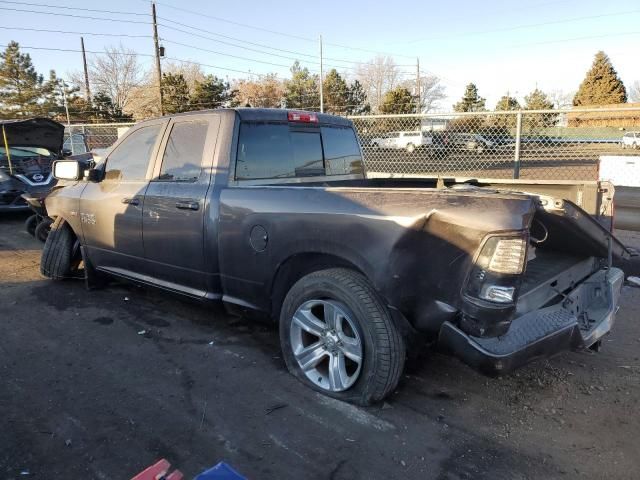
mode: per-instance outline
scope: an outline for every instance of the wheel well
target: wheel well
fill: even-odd
[[[277,321],[279,316],[282,303],[286,295],[290,289],[298,280],[306,275],[319,270],[330,268],[339,267],[348,268],[363,274],[363,272],[355,265],[349,261],[335,255],[319,253],[302,253],[294,255],[281,264],[276,273],[271,290],[271,309],[272,317]]]
[[[69,221],[67,221],[63,216],[62,219],[64,222],[64,227],[68,229],[70,231],[74,238],[74,240],[79,240],[79,236],[76,234]],[[56,221],[57,219],[61,217],[62,216],[51,216],[52,223]]]

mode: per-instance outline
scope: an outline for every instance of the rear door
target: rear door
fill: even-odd
[[[114,148],[105,160],[104,169],[105,173],[103,181],[87,183],[80,200],[80,217],[84,241],[92,261],[96,267],[127,275],[147,273],[147,269],[144,261],[142,235],[142,210],[144,194],[147,187],[155,156],[167,123],[165,119],[152,122],[147,122],[131,130]]]
[[[204,255],[204,224],[208,205],[206,199],[212,176],[213,155],[220,123],[220,116],[208,114],[178,117],[172,120],[161,146],[156,167],[144,199],[143,218],[144,253],[147,261],[152,265],[152,276],[167,288],[175,289],[194,296],[203,296],[206,290],[207,278]]]

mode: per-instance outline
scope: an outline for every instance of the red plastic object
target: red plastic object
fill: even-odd
[[[183,475],[179,470],[175,470],[168,475],[171,465],[166,459],[162,459],[135,476],[131,480],[183,480]]]

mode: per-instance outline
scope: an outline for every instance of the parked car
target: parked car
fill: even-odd
[[[448,135],[448,144],[456,148],[462,148],[468,150],[472,150],[480,153],[486,150],[492,149],[496,146],[496,142],[488,139],[480,134],[464,133],[452,133]]]
[[[389,132],[370,140],[370,146],[375,148],[405,150],[409,153],[413,152],[418,148],[427,146],[432,144],[432,137],[428,132],[414,131],[398,131],[394,132]]]
[[[640,149],[640,132],[628,132],[623,135],[621,142],[621,145],[623,149],[629,148]]]
[[[402,375],[407,350],[421,352],[429,344],[449,352],[486,374],[502,374],[530,361],[573,348],[593,348],[612,327],[625,274],[612,266],[611,258],[628,256],[628,252],[612,235],[575,204],[548,196],[463,185],[440,189],[391,179],[367,179],[352,121],[335,116],[278,109],[225,109],[176,115],[142,122],[130,129],[95,168],[86,169],[76,161],[57,161],[53,169],[61,184],[46,198],[48,211],[55,220],[42,252],[41,273],[55,281],[74,275],[82,262],[88,286],[99,286],[111,275],[205,301],[222,302],[231,312],[259,312],[279,322],[282,355],[290,372],[306,385],[334,398],[365,404],[381,400],[394,391]]]
[[[64,125],[44,117],[20,120],[0,120],[0,212],[5,211],[28,210],[29,206],[22,197],[23,193],[41,194],[50,190],[55,182],[51,173],[51,165],[54,160],[62,158]]]

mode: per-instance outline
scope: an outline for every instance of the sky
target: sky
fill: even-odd
[[[462,96],[466,83],[474,82],[490,108],[507,92],[520,100],[536,87],[546,91],[575,92],[598,50],[604,50],[610,57],[622,80],[628,85],[640,79],[640,0],[563,0],[479,1],[469,0],[427,1],[423,0],[306,2],[299,0],[254,1],[158,0],[157,5],[159,35],[167,57],[201,63],[204,71],[230,80],[272,72],[286,79],[289,66],[297,58],[312,71],[318,72],[319,36],[322,35],[325,72],[332,67],[353,79],[357,63],[369,60],[378,54],[392,56],[407,77],[414,77],[418,57],[422,72],[437,75],[446,89],[447,98],[440,103],[440,110],[446,111]],[[64,78],[83,68],[79,52],[44,50],[40,48],[79,50],[81,32],[90,57],[108,46],[121,44],[141,54],[140,61],[146,69],[154,66],[150,2],[146,0],[112,0],[108,2],[91,0],[17,0],[13,2],[0,0],[0,49],[12,39],[20,43],[30,55],[37,70],[46,74],[51,68]],[[52,30],[77,33],[43,32],[23,29]],[[85,9],[109,10],[113,13],[93,12]]]

